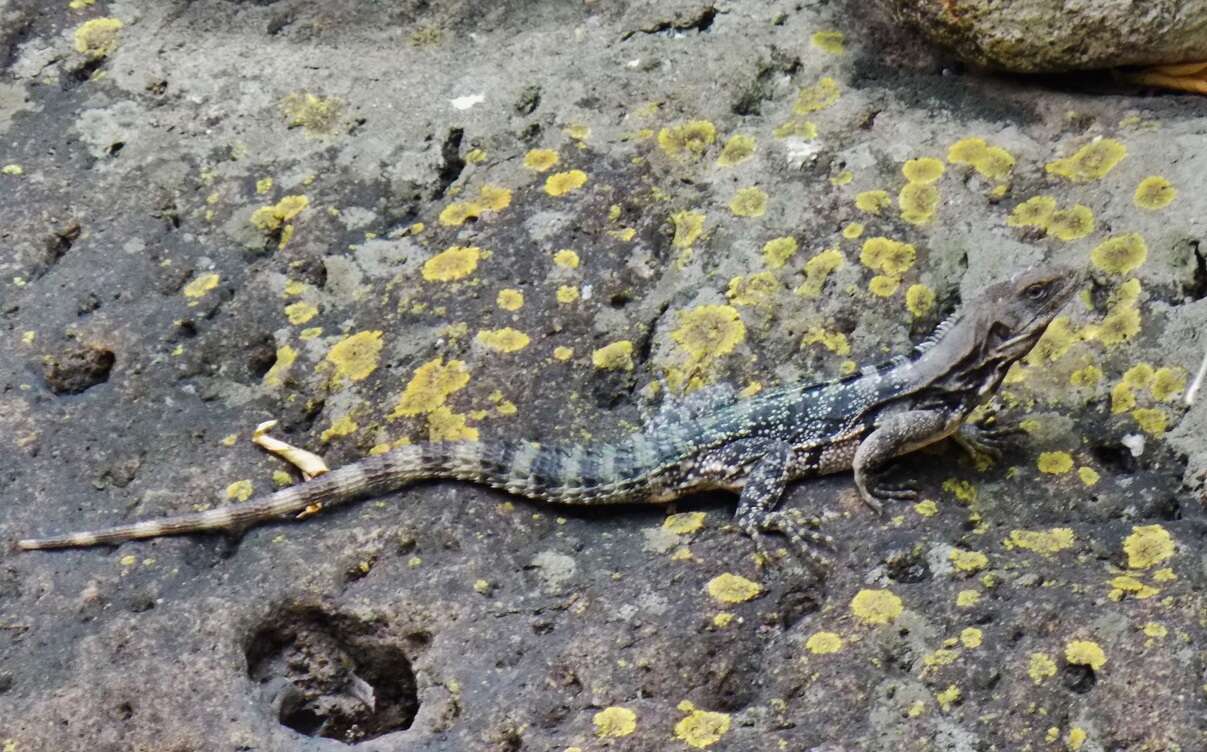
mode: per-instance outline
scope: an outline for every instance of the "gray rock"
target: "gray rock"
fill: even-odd
[[[1016,0],[1007,3],[990,0],[888,0],[897,15],[938,44],[951,49],[962,58],[975,64],[1017,72],[1053,72],[1135,65],[1155,65],[1207,61],[1207,0],[1166,1],[1138,4],[1129,0]]]

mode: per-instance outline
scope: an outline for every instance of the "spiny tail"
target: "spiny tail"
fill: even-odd
[[[422,479],[455,478],[480,483],[530,498],[567,503],[606,503],[624,500],[644,487],[652,454],[644,445],[636,448],[646,462],[634,462],[631,449],[544,446],[533,442],[458,443],[410,445],[343,467],[311,480],[256,499],[210,510],[60,536],[19,540],[17,546],[25,550],[51,549],[121,543],[125,541],[209,531],[237,531],[284,515],[297,514],[312,508],[323,509],[368,496],[387,493]]]

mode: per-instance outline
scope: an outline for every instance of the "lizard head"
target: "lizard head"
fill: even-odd
[[[977,305],[984,318],[977,323],[984,334],[982,358],[995,359],[1009,363],[1021,358],[1029,352],[1052,321],[1081,287],[1086,275],[1073,268],[1055,265],[1029,269],[1016,275],[1011,279],[985,288],[982,298],[989,305]]]

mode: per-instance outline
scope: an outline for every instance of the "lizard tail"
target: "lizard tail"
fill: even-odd
[[[26,550],[51,549],[113,544],[131,540],[209,531],[239,530],[264,521],[289,514],[296,514],[315,506],[325,508],[350,501],[371,494],[388,492],[418,479],[446,476],[449,456],[456,445],[429,444],[400,447],[390,452],[339,468],[310,480],[258,498],[209,510],[59,536],[18,540],[17,547]]]
[[[632,460],[632,447],[593,450],[585,447],[543,445],[532,442],[459,442],[404,445],[382,455],[374,456],[272,494],[209,510],[53,537],[24,539],[17,542],[19,549],[32,550],[95,546],[148,538],[211,531],[237,531],[281,516],[331,507],[367,496],[387,493],[422,479],[453,478],[479,483],[529,498],[573,504],[609,503],[627,499],[644,488],[646,463]],[[650,451],[645,440],[637,441],[638,456]]]

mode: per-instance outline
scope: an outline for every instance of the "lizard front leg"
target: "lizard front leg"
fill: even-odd
[[[775,508],[781,499],[789,478],[793,454],[791,445],[782,442],[747,439],[735,442],[721,450],[714,459],[717,465],[736,470],[740,475],[741,492],[735,518],[738,525],[755,543],[764,558],[771,559],[763,538],[764,533],[774,531],[784,535],[800,555],[806,558],[815,568],[822,570],[828,567],[829,561],[818,549],[833,544],[830,537],[807,528],[796,515]]]
[[[852,465],[856,485],[863,501],[878,513],[883,511],[883,501],[890,499],[914,499],[917,495],[916,490],[906,487],[894,487],[881,484],[884,466],[893,458],[942,438],[950,431],[949,416],[940,410],[911,410],[890,415],[877,422],[875,429],[859,444]]]

